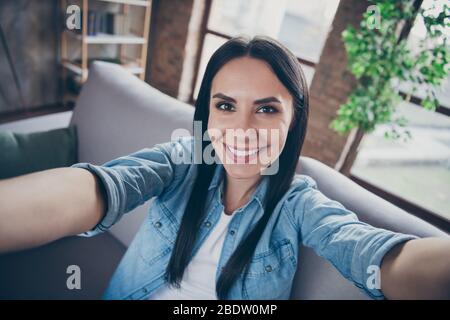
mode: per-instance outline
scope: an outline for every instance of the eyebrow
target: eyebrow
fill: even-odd
[[[260,104],[273,102],[282,104],[281,103],[276,97],[272,96],[271,97],[261,98],[263,99],[258,99],[254,101],[254,104]],[[222,93],[217,93],[213,95],[213,98],[219,98],[236,103],[236,101],[234,98],[227,96]]]

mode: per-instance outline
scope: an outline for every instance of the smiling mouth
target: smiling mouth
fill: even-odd
[[[229,156],[230,154],[234,162],[243,162],[247,163],[254,159],[257,156],[258,152],[267,147],[267,146],[259,148],[249,149],[236,149],[224,143],[223,142],[224,147],[228,150]]]
[[[239,156],[237,157],[250,156],[256,154],[259,150],[259,148],[253,149],[240,150],[236,149],[233,148],[228,145],[226,145],[226,146],[230,152],[234,155]]]

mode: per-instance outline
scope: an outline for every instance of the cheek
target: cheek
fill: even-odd
[[[275,130],[271,132],[271,136],[269,138],[270,143],[268,144],[272,147],[270,147],[270,155],[273,157],[277,157],[282,151],[284,147],[285,143],[287,139],[288,131],[289,127],[287,123],[282,123],[282,124],[275,128],[274,127]]]
[[[215,111],[210,111],[208,119],[208,128],[213,128],[217,127],[217,126],[220,122],[218,118],[219,118]]]
[[[213,142],[218,140],[224,133],[226,128],[218,115],[214,112],[210,112],[208,120],[207,127],[208,134],[212,141]]]
[[[281,145],[279,153],[281,154],[281,152],[283,149],[287,140],[288,131],[287,130],[283,132],[282,131],[279,139],[280,147]]]
[[[270,128],[270,132],[273,132],[271,137],[270,138],[272,143],[277,143],[274,141],[277,141],[281,149],[284,145],[285,140],[286,141],[289,130],[290,121],[286,117],[282,117],[278,119],[276,120],[278,121],[273,121],[268,127]]]
[[[225,135],[226,127],[216,114],[210,112],[208,120],[207,129],[208,134],[214,149],[218,152],[219,156],[223,153],[220,150],[222,146],[223,142],[223,139]]]
[[[222,130],[224,130],[228,128],[235,128],[237,114],[232,114],[221,112],[214,110],[215,111],[210,111],[208,121],[208,128],[216,128]]]
[[[272,123],[270,136],[268,137],[270,142],[269,145],[271,146],[269,153],[271,157],[278,157],[281,153],[284,147],[289,133],[289,129],[291,121],[290,115],[284,115],[276,119],[278,120]]]

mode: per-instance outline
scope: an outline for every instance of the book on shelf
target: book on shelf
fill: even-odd
[[[120,35],[127,34],[129,29],[129,24],[128,20],[124,14],[120,13],[115,13],[100,11],[92,10],[88,10],[88,26],[87,35],[93,36],[99,34],[118,34]]]

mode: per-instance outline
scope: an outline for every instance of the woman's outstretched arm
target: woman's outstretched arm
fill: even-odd
[[[303,244],[314,249],[317,254],[331,262],[341,274],[373,299],[387,299],[450,298],[450,237],[440,237],[420,238],[416,235],[400,233],[372,226],[359,220],[355,213],[345,208],[342,204],[327,197],[318,190],[314,183],[309,187],[303,188],[288,201],[293,208],[293,220],[297,218],[301,239]]]
[[[38,246],[66,236],[77,234],[88,230],[95,226],[102,218],[105,210],[105,202],[101,185],[94,175],[86,170],[78,168],[58,168],[38,172],[4,180],[0,180],[0,253],[15,250]]]
[[[394,247],[387,253],[382,262],[381,269],[381,289],[387,299],[450,299],[450,239],[442,238],[425,238],[412,240],[400,244]]]

